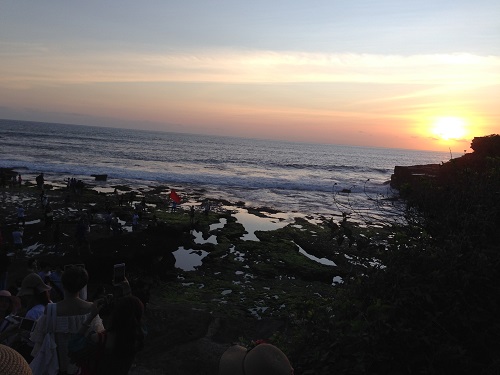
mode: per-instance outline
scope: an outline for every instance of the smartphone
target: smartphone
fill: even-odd
[[[125,280],[125,263],[119,263],[121,264],[116,264],[114,265],[113,282],[115,284],[117,284]]]
[[[20,329],[27,331],[32,332],[35,326],[36,322],[35,320],[28,319],[24,318],[21,322],[20,325]]]

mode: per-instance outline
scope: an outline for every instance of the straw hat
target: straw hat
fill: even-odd
[[[219,363],[219,375],[293,375],[293,369],[286,355],[278,348],[270,344],[262,343],[248,350],[244,347],[237,345],[232,346],[225,351],[222,356]]]
[[[10,295],[12,294],[7,290],[0,290],[0,298],[9,298],[12,304],[12,308],[15,312],[16,311],[21,307],[20,300],[18,297]]]
[[[22,280],[21,287],[18,292],[16,296],[33,295],[36,288],[39,294],[44,291],[48,291],[52,288],[45,284],[39,275],[35,273],[30,273]]]
[[[32,375],[32,372],[26,360],[18,352],[11,348],[0,344],[0,375]]]

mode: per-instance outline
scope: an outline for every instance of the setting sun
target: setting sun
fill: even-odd
[[[457,139],[463,138],[466,134],[466,122],[464,119],[457,117],[442,117],[437,119],[433,124],[432,129],[432,133],[440,138],[444,140]]]

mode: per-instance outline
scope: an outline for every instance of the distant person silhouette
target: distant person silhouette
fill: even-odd
[[[35,180],[36,180],[37,187],[40,189],[43,189],[44,185],[44,175],[42,172],[41,174],[37,176]]]
[[[17,224],[18,226],[21,222],[24,227],[25,223],[25,211],[23,207],[24,206],[19,205],[17,208]]]

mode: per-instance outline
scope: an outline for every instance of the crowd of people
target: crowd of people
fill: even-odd
[[[100,295],[91,302],[86,299],[86,292],[89,276],[83,265],[70,265],[65,268],[60,278],[50,279],[52,273],[42,269],[38,273],[32,272],[25,276],[20,287],[14,296],[9,290],[0,290],[0,374],[40,374],[63,375],[75,374],[98,375],[110,374],[123,375],[128,374],[134,362],[135,356],[144,347],[145,333],[143,323],[144,305],[140,298],[133,295],[127,279],[115,284],[111,295]],[[232,345],[222,354],[219,364],[219,375],[247,374],[252,375],[293,375],[293,369],[286,355],[278,348],[266,342],[257,342],[249,348],[238,345]],[[63,296],[51,293],[57,286],[57,281],[50,285],[50,280],[58,280],[61,284]],[[47,360],[48,354],[52,355],[51,360]],[[17,373],[9,365],[15,366]]]
[[[103,374],[128,374],[138,353],[144,348],[145,333],[143,317],[149,297],[147,293],[141,293],[139,288],[132,291],[127,279],[113,285],[112,293],[107,294],[103,289],[89,298],[87,294],[88,273],[83,265],[53,265],[32,259],[28,260],[26,272],[20,283],[9,283],[8,270],[11,261],[23,256],[23,239],[27,213],[25,208],[19,203],[16,213],[16,225],[11,237],[15,257],[7,256],[5,242],[0,229],[0,374],[98,375]],[[256,347],[230,346],[220,359],[219,374],[293,374],[293,369],[282,351],[271,344],[261,344]],[[51,228],[54,233],[59,233],[58,222],[52,227],[53,209],[44,189],[45,179],[42,173],[35,180],[40,193],[40,201],[46,228]],[[76,223],[75,238],[80,247],[88,247],[89,218],[84,215]],[[137,231],[147,202],[143,199],[135,208],[132,218],[132,229]],[[120,233],[120,228],[116,217],[109,211],[105,223],[113,233]],[[172,211],[176,210],[181,198],[172,190],[167,205],[172,204]],[[73,179],[68,179],[68,188],[77,191],[81,186]],[[192,206],[189,212],[191,226],[195,221],[195,212]],[[207,200],[203,206],[205,215],[211,210]],[[116,194],[118,203],[122,204],[124,195]],[[20,175],[15,177],[20,187],[22,179]],[[130,193],[129,204],[133,204],[134,196]]]
[[[26,235],[25,231],[26,225],[41,222],[46,238],[45,246],[52,248],[59,252],[61,239],[69,237],[61,235],[62,228],[67,232],[68,222],[74,225],[72,236],[78,253],[88,253],[88,239],[91,223],[101,224],[108,234],[119,235],[127,231],[127,224],[132,231],[138,231],[144,228],[144,218],[148,210],[145,195],[138,200],[137,193],[133,191],[126,193],[119,193],[116,187],[113,194],[114,198],[105,197],[104,206],[101,213],[94,215],[83,209],[80,202],[82,190],[85,186],[83,182],[74,178],[66,178],[66,191],[64,201],[51,201],[55,197],[47,193],[51,188],[46,182],[45,174],[41,173],[35,178],[36,188],[39,192],[39,204],[40,210],[32,205],[27,205],[20,200],[16,205],[15,213],[16,221],[0,227],[0,230],[6,237],[9,233],[10,241],[7,237],[3,240],[10,243],[18,255],[24,247],[23,239]],[[182,203],[182,199],[173,188],[166,198],[165,205],[172,212],[176,212]],[[190,224],[193,228],[196,223],[194,206],[190,206],[189,214]],[[207,216],[210,211],[210,203],[207,199],[200,207],[202,212]],[[68,221],[61,220],[61,216],[74,214],[74,207],[80,216],[75,221],[73,217]],[[158,222],[154,212],[148,219],[148,226],[156,226]],[[125,212],[127,217],[124,221],[113,209]],[[123,203],[132,207],[132,211],[122,210]],[[5,170],[1,169],[3,179],[7,178]],[[16,181],[23,181],[21,175],[15,177]],[[101,221],[93,221],[95,215]],[[64,212],[60,209],[61,203],[64,208]],[[30,186],[29,180],[25,185]]]
[[[132,366],[136,353],[143,348],[144,338],[143,322],[144,304],[139,298],[133,295],[127,278],[115,285],[112,294],[96,296],[89,302],[86,291],[89,275],[83,265],[67,265],[61,274],[56,270],[50,272],[43,268],[26,274],[17,290],[0,290],[0,344],[10,348],[20,355],[29,366],[32,374],[127,374]],[[74,343],[77,338],[87,346],[85,358],[76,359],[72,352]],[[50,337],[52,337],[56,360],[47,362],[46,357],[51,348]]]
[[[11,224],[12,229],[10,241],[2,236],[4,230],[0,230],[0,374],[15,374],[14,369],[5,367],[8,355],[18,367],[34,374],[127,374],[134,360],[135,354],[142,348],[144,340],[142,317],[144,310],[144,302],[133,294],[126,279],[114,287],[111,295],[96,294],[89,299],[86,292],[89,276],[83,265],[54,266],[42,261],[38,263],[35,258],[27,259],[23,251],[23,239],[25,232],[27,211],[20,202],[16,209],[16,221]],[[39,192],[40,207],[43,212],[44,228],[52,227],[53,210],[48,196],[45,192],[45,176],[41,174],[36,177],[36,187]],[[77,337],[83,338],[89,349],[87,359],[75,358],[71,353],[72,344]],[[75,239],[77,243],[85,243],[89,224],[88,219],[82,215],[75,228]],[[20,278],[9,277],[9,267],[11,263],[20,261],[27,266]],[[73,190],[77,193],[82,184],[70,178],[67,186],[69,193]],[[47,354],[56,348],[51,361],[47,361]],[[21,175],[15,181],[21,181]]]

